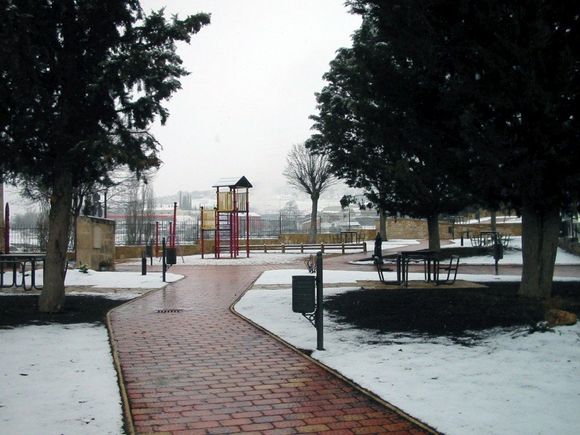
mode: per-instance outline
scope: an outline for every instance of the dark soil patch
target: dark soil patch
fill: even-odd
[[[96,296],[66,296],[65,309],[62,313],[40,313],[38,310],[38,296],[34,295],[27,296],[0,296],[0,328],[14,327],[21,325],[40,324],[59,323],[63,324],[80,323],[104,323],[107,311],[127,301],[121,300],[112,300],[104,297]]]
[[[341,322],[349,323],[358,328],[375,330],[379,332],[412,333],[454,337],[469,335],[471,331],[481,331],[498,327],[534,325],[543,319],[547,307],[562,308],[580,315],[580,282],[556,282],[553,287],[553,298],[548,302],[544,302],[517,297],[518,283],[494,283],[485,283],[489,288],[477,289],[452,289],[443,287],[423,289],[374,290],[354,291],[325,298],[325,308]]]

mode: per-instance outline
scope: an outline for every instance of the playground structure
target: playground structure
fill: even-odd
[[[205,247],[206,233],[213,233],[214,243],[214,256],[219,259],[228,254],[229,258],[238,258],[240,254],[240,237],[244,237],[244,231],[246,240],[245,249],[247,258],[250,254],[249,241],[249,189],[254,186],[243,176],[241,177],[219,179],[213,187],[216,188],[216,207],[210,210],[201,208],[201,257],[205,258]],[[245,228],[242,228],[241,219],[245,215]]]

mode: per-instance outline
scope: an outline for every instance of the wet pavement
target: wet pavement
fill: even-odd
[[[115,309],[109,315],[112,340],[126,395],[128,431],[140,434],[158,433],[177,434],[271,434],[310,433],[358,434],[379,433],[415,434],[428,433],[428,428],[400,413],[389,405],[374,400],[350,384],[231,312],[230,307],[263,271],[273,266],[180,266],[173,271],[185,275],[185,279]]]
[[[399,434],[416,434],[434,432],[430,427],[401,412],[390,404],[374,399],[297,351],[233,313],[229,308],[265,270],[285,268],[304,268],[303,261],[292,264],[260,266],[256,265],[234,266],[174,266],[171,272],[185,275],[184,279],[112,310],[109,315],[109,325],[115,356],[122,378],[128,432],[142,434],[227,434],[234,433],[257,434],[322,433],[345,434],[392,433]],[[360,270],[373,271],[373,265],[357,265],[348,262],[370,256],[366,254],[325,256],[324,265],[325,269]],[[493,273],[493,266],[462,266],[459,273]],[[557,267],[557,275],[580,277],[580,266]],[[500,274],[521,274],[520,266],[500,266]]]

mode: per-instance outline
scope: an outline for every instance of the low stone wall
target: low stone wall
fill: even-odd
[[[116,251],[116,259],[121,260],[131,258],[140,258],[145,255],[146,251],[146,245],[139,245],[137,246],[117,246]],[[181,245],[177,247],[177,256],[195,255],[200,253],[200,247],[197,245]],[[161,246],[159,246],[159,255],[161,255]],[[212,242],[212,249],[213,247],[213,240]],[[155,255],[155,252],[152,253]]]
[[[277,239],[273,239],[272,243],[276,244],[280,243],[287,244],[304,244],[309,243],[309,238],[308,234],[297,234],[293,233],[291,234],[281,234]],[[317,243],[338,243],[351,241],[349,235],[342,235],[339,233],[323,233],[317,235]],[[353,236],[352,242],[358,242],[375,239],[376,234],[376,230],[356,230],[357,235],[356,240]],[[263,244],[264,242],[260,240],[253,240],[250,244]]]
[[[78,264],[84,264],[94,270],[114,270],[115,248],[115,221],[95,217],[81,216],[77,219],[76,236],[76,258]]]
[[[388,239],[428,239],[428,227],[426,219],[400,218],[387,218],[387,235]],[[439,222],[439,231],[441,239],[448,239],[452,238],[452,226],[445,222]],[[377,232],[378,230],[378,221],[377,223]]]
[[[387,233],[388,239],[428,239],[428,232],[427,221],[424,219],[402,218],[387,218]],[[440,237],[442,240],[461,237],[461,233],[476,235],[483,231],[491,231],[491,224],[458,224],[452,225],[447,222],[439,221],[439,227]],[[514,236],[521,236],[521,224],[513,223],[496,223],[497,232]]]
[[[457,238],[460,238],[461,232],[465,232],[469,231],[470,234],[478,234],[483,231],[491,231],[491,224],[463,224],[459,225],[455,224],[455,233]],[[498,233],[505,234],[513,236],[521,236],[521,224],[517,223],[497,223],[496,226]]]

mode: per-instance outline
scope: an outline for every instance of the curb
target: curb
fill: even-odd
[[[286,347],[313,363],[327,372],[341,380],[370,399],[393,412],[431,434],[440,435],[441,433],[427,424],[408,414],[401,409],[379,397],[371,391],[364,388],[334,369],[307,355],[294,346],[250,319],[241,314],[235,310],[235,306],[247,292],[252,289],[253,285],[259,277],[257,277],[246,289],[242,291],[239,297],[230,305],[229,309],[231,313],[255,327],[274,339]]]
[[[117,381],[120,391],[126,435],[136,435],[128,394],[126,389],[119,356],[115,342],[113,338],[113,329],[111,323],[111,315],[114,311],[157,292],[164,290],[174,282],[167,283],[167,286],[151,290],[108,311],[106,315],[106,323],[114,366],[117,374]],[[184,276],[175,282],[179,281],[185,278]]]
[[[111,351],[113,358],[114,367],[117,374],[117,381],[120,391],[125,431],[127,435],[135,435],[135,429],[126,388],[121,367],[120,360],[115,342],[113,338],[113,331],[111,323],[110,314],[119,307],[115,307],[107,312],[106,321]],[[132,300],[126,303],[130,303],[134,300]],[[139,297],[139,298],[145,296],[146,294]],[[119,306],[126,305],[123,304]]]

